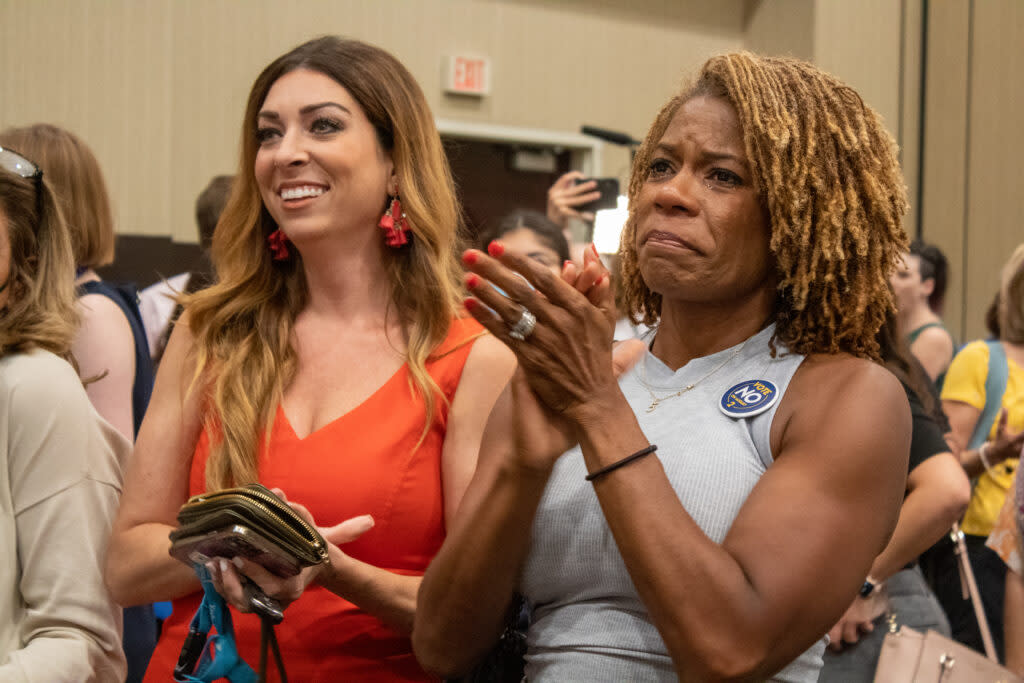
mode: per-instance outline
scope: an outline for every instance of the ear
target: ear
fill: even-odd
[[[935,278],[931,278],[922,281],[921,286],[921,291],[926,299],[930,297],[934,290],[935,286]]]
[[[385,157],[387,173],[387,177],[386,190],[389,196],[393,197],[398,195],[400,190],[396,168],[390,152],[385,152]]]

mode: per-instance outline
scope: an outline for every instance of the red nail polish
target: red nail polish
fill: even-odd
[[[491,256],[496,258],[501,256],[505,252],[505,248],[501,243],[496,241],[492,241],[488,246],[488,252]]]
[[[463,254],[462,258],[463,262],[467,265],[473,265],[478,261],[478,257],[477,253],[473,250],[466,250]]]
[[[599,257],[599,254],[597,250],[596,245],[595,243],[591,243],[591,249],[594,255]]]
[[[479,286],[480,282],[480,278],[474,274],[470,274],[466,279],[466,286],[471,289],[474,289]]]
[[[471,311],[474,310],[478,307],[479,303],[476,299],[472,298],[467,298],[462,302],[467,311]]]
[[[563,270],[570,266],[573,262],[570,260],[565,260],[562,266]]]

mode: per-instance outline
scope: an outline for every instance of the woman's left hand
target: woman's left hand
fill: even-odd
[[[243,613],[252,612],[242,579],[244,577],[255,583],[264,594],[278,601],[283,608],[298,599],[307,587],[316,580],[326,565],[320,564],[303,568],[298,575],[290,577],[277,576],[258,564],[237,556],[230,560],[223,558],[212,558],[207,565],[215,588],[234,608]],[[372,527],[375,522],[370,515],[362,515],[344,521],[332,527],[316,527],[327,542],[331,551],[342,552],[336,546],[356,540]],[[313,517],[304,506],[287,500],[284,492],[279,489],[273,489],[274,493],[287,502],[290,507],[310,525],[316,526]]]
[[[472,316],[514,351],[532,389],[549,409],[573,421],[579,408],[599,400],[617,385],[612,359],[612,343],[615,315],[610,278],[591,245],[582,272],[564,273],[562,279],[528,257],[505,249],[500,242],[492,242],[488,249],[489,255],[470,249],[462,259],[470,272],[465,283],[475,299],[468,299],[466,305]],[[521,339],[514,338],[511,333],[526,309],[536,318],[535,326]]]
[[[883,591],[878,590],[866,598],[856,597],[841,618],[828,632],[830,650],[837,652],[858,642],[862,634],[871,633],[874,629],[874,619],[885,612],[887,604]]]

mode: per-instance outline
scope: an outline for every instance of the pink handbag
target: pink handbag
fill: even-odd
[[[972,601],[986,651],[987,657],[930,629],[925,634],[898,624],[894,615],[889,616],[890,626],[883,643],[873,683],[1024,683],[1024,679],[1014,674],[1000,665],[994,651],[991,635],[978,592],[974,576],[967,558],[966,545],[958,525],[954,524],[951,536],[955,543],[962,580]]]

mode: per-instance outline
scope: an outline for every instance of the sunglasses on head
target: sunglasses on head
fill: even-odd
[[[0,168],[26,179],[31,179],[37,181],[41,178],[43,174],[41,169],[34,163],[18,153],[12,150],[0,146]]]
[[[25,179],[30,179],[34,181],[35,187],[37,216],[42,214],[42,194],[41,190],[43,171],[38,165],[13,150],[0,146],[0,169],[7,171]]]

